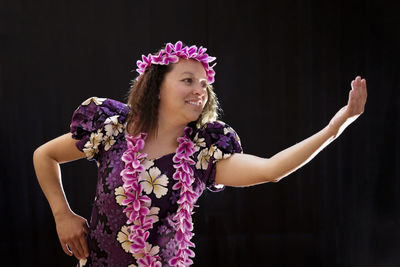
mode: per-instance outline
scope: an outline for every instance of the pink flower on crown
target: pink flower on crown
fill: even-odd
[[[189,47],[187,46],[183,47],[182,41],[178,41],[174,46],[172,43],[167,43],[164,49],[161,49],[157,55],[148,54],[147,56],[142,55],[142,60],[137,61],[137,67],[136,71],[140,74],[139,75],[138,79],[146,70],[151,64],[163,65],[167,65],[171,63],[175,63],[179,61],[179,58],[190,59],[194,59],[201,62],[206,72],[207,78],[210,84],[214,82],[215,71],[213,70],[214,64],[211,66],[208,64],[217,58],[212,57],[205,53],[207,49],[201,46],[198,48],[194,45]]]

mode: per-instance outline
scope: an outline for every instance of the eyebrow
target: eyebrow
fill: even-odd
[[[181,74],[187,74],[193,76],[194,76],[194,74],[190,72],[184,72]]]
[[[186,71],[181,74],[181,75],[188,74],[186,75],[190,75],[194,77],[194,74],[191,72]],[[206,78],[202,78],[199,80],[206,80],[207,82],[207,79]]]

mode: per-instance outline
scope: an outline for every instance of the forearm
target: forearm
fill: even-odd
[[[71,211],[64,193],[61,181],[61,174],[59,164],[58,162],[50,157],[39,147],[35,152],[33,156],[33,161],[36,174],[37,178],[42,190],[46,197],[48,201],[52,211],[54,217],[62,215]]]
[[[272,157],[267,160],[267,170],[265,171],[267,174],[267,180],[272,181],[277,181],[293,172],[304,165],[312,159],[322,150],[338,136],[338,132],[334,130],[331,127],[327,126],[325,128],[308,138],[278,153]]]
[[[328,126],[323,129],[312,136],[278,153],[270,158],[266,158],[258,157],[253,155],[237,153],[233,155],[229,158],[218,162],[215,183],[238,187],[250,186],[267,182],[276,181],[288,175],[308,162],[325,147],[338,136],[338,132]]]
[[[315,157],[324,148],[341,134],[347,126],[348,126],[364,112],[364,108],[367,96],[366,85],[366,81],[359,76],[351,82],[352,88],[349,93],[349,97],[348,104],[339,110],[331,120],[328,126],[310,137],[297,144],[282,151],[270,158],[261,158],[256,156],[243,154],[234,154],[228,159],[217,162],[216,183],[232,186],[249,186],[272,181],[277,181],[293,172]]]

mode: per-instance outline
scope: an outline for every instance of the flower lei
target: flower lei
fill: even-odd
[[[212,57],[205,53],[207,49],[201,46],[198,48],[194,45],[190,47],[187,46],[183,47],[182,41],[178,41],[174,46],[172,43],[167,43],[164,49],[161,49],[157,55],[148,54],[148,56],[142,55],[142,61],[138,60],[137,63],[138,68],[136,70],[139,74],[139,78],[146,70],[151,64],[166,65],[178,62],[179,58],[190,59],[194,59],[201,62],[206,72],[207,78],[210,84],[214,82],[215,71],[212,68],[216,65],[209,66],[209,63],[215,60],[217,58]]]
[[[147,216],[150,212],[149,208],[152,200],[149,197],[142,194],[143,189],[139,181],[139,174],[145,170],[142,162],[148,154],[139,152],[143,149],[146,137],[146,133],[141,133],[135,137],[127,133],[126,136],[128,149],[122,154],[122,159],[125,163],[125,169],[121,171],[122,180],[126,198],[121,204],[127,207],[123,211],[128,218],[127,225],[130,229],[130,233],[127,239],[131,242],[130,251],[133,254],[140,254],[144,256],[137,260],[139,267],[149,266],[154,267],[161,267],[160,256],[151,254],[146,249],[146,241],[150,234],[148,230],[153,227],[153,219]],[[190,241],[193,236],[193,224],[191,215],[193,210],[194,204],[198,197],[198,193],[193,190],[192,185],[195,180],[193,170],[190,166],[196,163],[190,158],[195,152],[195,146],[188,136],[192,133],[192,128],[186,127],[184,136],[177,139],[179,144],[173,159],[175,171],[172,178],[177,181],[172,190],[180,190],[180,198],[177,202],[179,205],[177,212],[173,219],[175,223],[176,230],[175,239],[178,243],[178,249],[177,254],[168,262],[172,266],[185,267],[194,263],[190,258],[196,255],[189,247],[195,247],[194,243]]]

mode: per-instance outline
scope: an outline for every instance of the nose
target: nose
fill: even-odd
[[[201,96],[205,95],[206,93],[207,95],[207,86],[205,86],[203,80],[202,82],[201,80],[197,82],[194,88],[193,93],[194,94]]]

